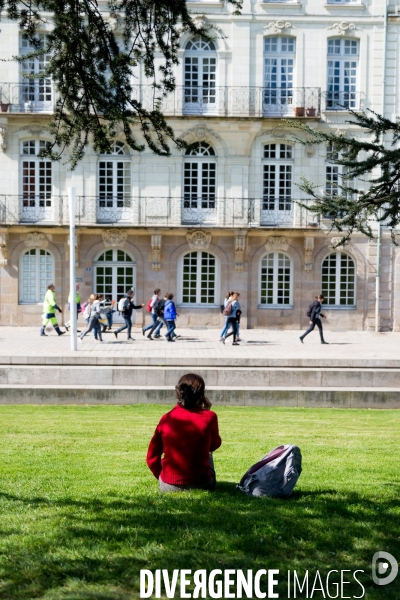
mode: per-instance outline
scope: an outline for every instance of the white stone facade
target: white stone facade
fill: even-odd
[[[242,14],[234,17],[229,3],[210,1],[188,1],[197,20],[207,24],[214,39],[212,43],[183,36],[175,91],[163,103],[163,109],[176,134],[190,143],[200,142],[199,151],[187,154],[172,147],[172,156],[164,159],[146,150],[141,154],[129,151],[118,137],[112,156],[99,156],[90,149],[73,173],[61,162],[54,164],[35,158],[41,144],[52,139],[47,126],[56,94],[50,81],[23,83],[16,62],[0,62],[0,324],[30,325],[37,322],[42,309],[41,297],[45,280],[54,279],[63,306],[68,298],[68,233],[67,186],[78,188],[78,272],[83,298],[93,291],[110,292],[116,300],[128,284],[135,287],[138,302],[146,302],[155,286],[176,293],[183,325],[218,327],[222,321],[219,307],[228,289],[239,289],[244,312],[243,327],[302,328],[307,324],[306,310],[311,299],[322,290],[329,298],[327,313],[332,329],[374,329],[376,244],[356,234],[348,247],[334,251],[329,220],[318,221],[295,201],[308,202],[296,186],[303,176],[321,186],[334,185],[337,174],[329,170],[324,147],[309,147],[293,142],[282,119],[300,119],[314,127],[349,132],[347,107],[373,110],[394,119],[399,113],[399,18],[396,6],[389,6],[386,20],[384,0],[357,2],[264,2],[244,0]],[[382,240],[380,326],[383,330],[400,330],[400,254],[384,230]],[[8,59],[24,51],[17,25],[2,16],[0,39],[0,59]],[[150,102],[150,87],[138,68],[135,93],[145,104]],[[144,318],[140,313],[135,316],[139,326]]]

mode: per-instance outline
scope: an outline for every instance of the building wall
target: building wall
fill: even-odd
[[[197,229],[212,236],[208,249],[219,258],[220,268],[216,304],[221,304],[228,288],[241,291],[244,327],[283,328],[304,328],[307,323],[306,311],[309,303],[321,288],[321,266],[324,258],[331,250],[333,233],[329,221],[322,221],[317,228],[310,226],[310,215],[294,203],[292,222],[279,226],[261,224],[259,217],[249,220],[250,198],[257,204],[262,196],[263,149],[265,144],[285,143],[291,132],[278,116],[229,116],[198,114],[172,116],[168,119],[176,134],[188,142],[203,141],[215,148],[217,169],[217,218],[214,223],[182,224],[180,215],[184,156],[174,147],[170,158],[155,156],[147,149],[141,154],[126,150],[132,169],[132,208],[128,221],[99,223],[96,217],[99,156],[89,147],[83,160],[72,173],[62,160],[53,165],[54,220],[49,222],[20,223],[18,217],[21,189],[21,142],[32,139],[50,140],[49,113],[0,112],[3,146],[0,156],[0,200],[7,209],[0,219],[0,325],[34,325],[40,321],[41,304],[19,304],[19,261],[22,252],[37,239],[54,255],[57,294],[65,308],[68,291],[68,222],[65,198],[67,186],[75,186],[79,196],[84,197],[84,209],[77,214],[79,263],[77,270],[83,298],[93,290],[94,258],[107,245],[103,235],[111,230],[123,233],[119,247],[135,256],[137,270],[136,300],[146,303],[153,289],[158,286],[164,291],[178,292],[180,284],[177,274],[179,257],[190,248],[187,236]],[[355,3],[322,4],[314,0],[292,3],[276,3],[245,0],[241,16],[232,16],[232,7],[222,2],[187,2],[196,16],[210,25],[217,49],[217,87],[231,98],[240,98],[240,91],[256,87],[258,95],[263,86],[263,45],[265,36],[293,36],[296,40],[295,87],[320,88],[323,94],[327,86],[327,44],[329,38],[358,39],[360,48],[358,90],[361,108],[381,112],[384,100],[386,117],[392,118],[399,113],[398,65],[399,59],[399,22],[395,6],[389,8],[385,66],[384,61],[384,0]],[[375,328],[376,242],[355,234],[345,250],[357,263],[357,300],[355,309],[338,308],[328,310],[327,328],[361,330]],[[259,260],[270,248],[287,253],[293,263],[293,306],[289,308],[259,308]],[[400,330],[400,262],[398,250],[384,231],[382,245],[380,313],[382,330]],[[306,148],[293,140],[293,198],[307,201],[296,186],[303,176],[324,188],[326,159],[325,147]],[[219,327],[223,319],[218,307],[180,307],[180,325]],[[323,97],[319,118],[303,119],[312,127],[358,135],[356,128],[347,124],[348,111],[326,111]],[[19,53],[19,27],[2,16],[0,59],[7,59]],[[12,62],[0,62],[0,86],[19,81],[19,66]],[[160,270],[156,265],[153,235],[162,235]],[[238,238],[241,234],[246,239],[243,266],[238,268]],[[176,70],[178,91],[183,83],[183,64]],[[135,322],[140,326],[148,315],[138,310]],[[313,252],[304,253],[310,236],[313,240]],[[147,85],[143,73],[138,70],[138,82]],[[182,49],[190,37],[186,35],[182,39]]]

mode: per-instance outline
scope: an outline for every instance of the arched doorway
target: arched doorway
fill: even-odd
[[[116,311],[113,316],[113,321],[117,323],[123,322],[122,316],[119,315],[117,308],[118,302],[129,289],[135,289],[136,283],[136,262],[129,254],[122,250],[116,249],[109,249],[100,254],[94,263],[94,287],[95,293],[100,294],[115,301],[115,307]],[[133,311],[132,318],[132,322],[135,323],[135,311]]]

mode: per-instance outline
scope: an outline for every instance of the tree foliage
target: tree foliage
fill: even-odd
[[[18,61],[37,58],[50,53],[50,60],[43,70],[33,76],[38,78],[49,77],[55,84],[58,99],[50,126],[55,140],[44,153],[54,160],[60,159],[67,147],[70,151],[70,162],[73,169],[83,156],[87,145],[91,143],[96,151],[106,152],[111,149],[118,125],[123,131],[126,142],[133,150],[142,151],[144,147],[133,134],[132,126],[138,124],[149,148],[158,155],[170,155],[170,141],[182,148],[184,142],[176,137],[160,110],[160,101],[175,88],[174,68],[178,63],[179,40],[183,31],[208,36],[207,28],[195,26],[185,0],[110,0],[99,4],[97,0],[0,0],[0,11],[6,10],[9,18],[18,22],[21,32],[31,43],[33,51],[23,57],[13,57]],[[135,84],[134,70],[137,65],[142,65],[144,74],[152,83],[153,105],[151,110],[146,110],[132,92]],[[229,0],[236,10],[240,9],[242,0]],[[46,30],[46,42],[42,44],[37,34]],[[162,56],[160,67],[156,67],[156,53]],[[45,24],[50,21],[52,25],[49,32]]]
[[[318,186],[302,178],[301,190],[315,200],[314,205],[306,208],[322,218],[329,218],[333,228],[344,234],[341,244],[346,242],[354,231],[359,231],[371,238],[373,234],[371,226],[372,221],[384,222],[385,226],[392,229],[392,237],[394,241],[394,229],[400,222],[400,120],[392,121],[372,111],[368,114],[351,111],[353,119],[346,122],[349,127],[343,133],[315,130],[304,124],[293,122],[286,123],[289,127],[301,130],[307,133],[307,140],[295,136],[296,141],[304,145],[323,143],[330,148],[326,158],[330,163],[342,167],[341,181],[333,193],[318,193]]]

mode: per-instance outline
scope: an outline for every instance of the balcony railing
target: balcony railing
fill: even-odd
[[[104,198],[85,196],[77,197],[76,223],[83,226],[112,225],[138,227],[165,227],[194,226],[235,227],[302,227],[313,226],[317,223],[314,214],[298,204],[298,200],[289,197],[241,198],[208,198],[190,199],[190,204],[187,197],[108,197],[105,205]],[[0,195],[0,225],[26,224],[42,226],[68,225],[68,201],[66,196],[54,196],[45,198],[41,196],[22,196]],[[303,204],[311,201],[301,200]]]
[[[146,109],[151,110],[156,106],[167,116],[182,116],[269,117],[274,118],[289,117],[319,117],[321,113],[321,88],[307,87],[286,88],[236,86],[179,86],[164,98],[159,98],[159,92],[149,85],[138,85],[133,88],[133,99],[141,104]],[[0,83],[0,108],[1,112],[22,113],[43,113],[53,112],[55,104],[55,92],[49,80],[39,79],[21,83]]]

